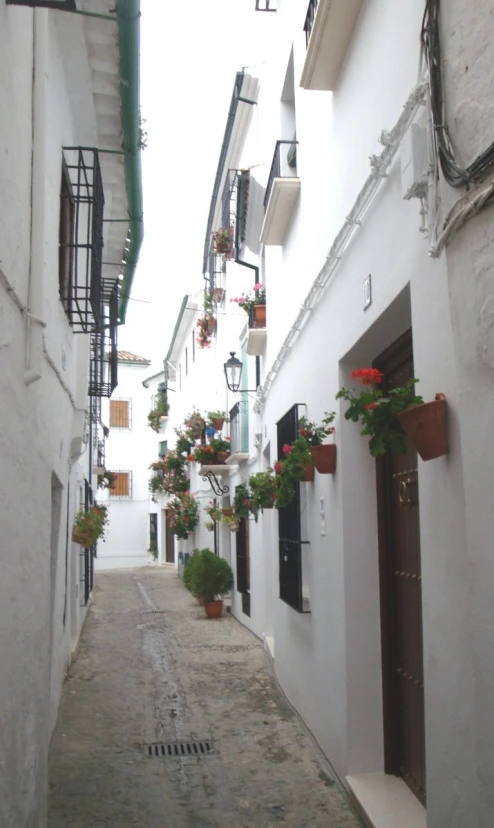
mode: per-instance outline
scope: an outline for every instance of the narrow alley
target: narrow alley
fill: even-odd
[[[360,823],[312,741],[278,691],[261,642],[228,614],[220,621],[209,621],[173,572],[152,568],[100,573],[76,661],[72,663],[65,686],[50,755],[49,828],[82,828],[138,826],[145,828],[211,828],[282,825],[297,828],[356,828]],[[206,754],[175,757],[149,756],[149,745],[180,745],[188,742]]]

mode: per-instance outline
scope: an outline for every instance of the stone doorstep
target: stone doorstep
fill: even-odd
[[[402,779],[388,774],[377,773],[371,774],[348,775],[346,779],[354,802],[369,828],[427,828],[426,810],[414,795]]]

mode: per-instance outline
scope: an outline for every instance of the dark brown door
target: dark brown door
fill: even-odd
[[[169,523],[169,511],[170,510],[166,509],[166,563],[175,563],[175,537]]]
[[[417,454],[410,443],[405,455],[388,455],[378,461],[379,544],[380,548],[384,718],[385,736],[385,772],[402,777],[421,802],[425,804],[425,743],[421,579]],[[383,387],[390,389],[403,384],[414,374],[411,332],[379,359],[375,365],[386,374]]]

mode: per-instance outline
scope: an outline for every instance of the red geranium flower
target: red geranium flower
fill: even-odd
[[[274,467],[273,466],[275,473],[280,474],[283,470],[283,463],[279,462],[275,462]]]
[[[374,410],[376,407],[377,409],[377,403],[369,403],[364,405],[364,409],[367,410]]]
[[[283,453],[285,456],[291,453],[293,446],[286,444],[285,444],[282,449]]]
[[[359,379],[363,385],[368,385],[379,384],[383,381],[384,374],[377,369],[371,369],[357,369],[352,371],[351,375],[352,379]]]

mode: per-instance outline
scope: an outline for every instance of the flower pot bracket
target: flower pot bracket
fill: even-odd
[[[223,485],[217,477],[220,476],[230,469],[231,467],[208,465],[210,466],[202,466],[199,471],[202,477],[203,481],[208,482],[216,496],[221,496],[229,493],[230,490],[228,485]]]

